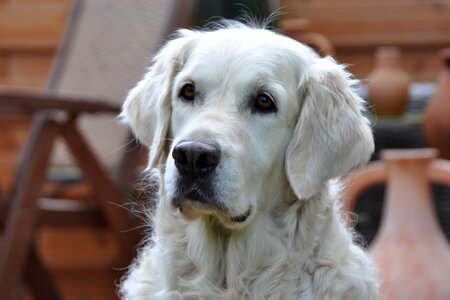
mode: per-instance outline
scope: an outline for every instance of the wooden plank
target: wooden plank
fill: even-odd
[[[373,34],[350,35],[352,34],[344,35],[327,36],[336,49],[346,49],[351,50],[351,48],[371,48],[379,46],[386,46],[390,45],[422,49],[447,47],[450,43],[450,37],[444,34],[440,34],[433,32],[418,32],[414,33],[399,34],[395,33]]]
[[[449,5],[448,1],[433,2],[418,0],[392,0],[394,1],[384,0],[377,1],[369,0],[346,0],[342,1],[328,0],[313,0],[309,1],[289,0],[280,0],[280,7],[286,7],[286,10],[290,11],[307,10],[318,10],[322,9],[339,10],[351,9],[351,8],[371,10],[376,9],[383,9],[395,7],[397,8],[420,7],[428,7],[432,9],[439,10],[444,8]]]
[[[35,51],[31,53],[19,55],[11,55],[10,60],[10,76],[16,77],[24,76],[43,77],[47,78],[51,70],[53,58],[53,55],[45,53],[40,53]]]
[[[0,141],[0,151],[11,152],[15,152],[13,154],[17,156],[17,149],[20,149],[27,135],[27,131],[30,125],[31,119],[27,116],[7,115],[9,116],[0,116],[0,129],[2,134]],[[0,157],[0,161],[2,161],[2,157]]]
[[[46,79],[39,77],[21,77],[17,78],[9,77],[0,77],[0,89],[12,89],[18,91],[25,91],[32,92],[41,91],[45,85]]]
[[[15,182],[13,192],[15,192],[13,199],[13,205],[8,217],[0,254],[0,299],[11,299],[17,286],[18,280],[24,269],[27,256],[38,214],[37,203],[37,198],[42,184],[45,177],[45,172],[53,143],[57,132],[57,128],[55,123],[47,120],[45,115],[41,114],[36,117],[33,123],[32,130],[24,151]]]
[[[58,47],[60,38],[63,32],[69,8],[67,1],[59,3],[54,3],[50,5],[43,3],[38,4],[8,5],[4,5],[0,11],[0,52],[31,51],[37,51],[51,53]]]
[[[60,39],[60,35],[48,36],[0,36],[0,51],[4,53],[17,52],[39,52],[44,53],[53,54],[59,46]]]
[[[26,138],[31,118],[28,116],[17,116],[9,115],[0,117],[0,130],[1,134],[0,143],[0,190],[5,193],[9,193],[11,184],[12,176],[19,156],[18,152],[23,145]]]
[[[441,34],[446,36],[450,36],[450,21],[439,21],[434,19],[411,21],[391,20],[385,19],[382,23],[378,20],[365,20],[361,22],[354,19],[347,19],[342,21],[336,20],[313,20],[310,27],[311,31],[318,32],[329,35],[346,34],[352,34],[391,33],[408,33],[412,34],[415,32],[427,32],[435,34]]]
[[[352,6],[347,6],[348,1],[340,2],[338,7],[328,6],[318,9],[311,9],[304,7],[291,8],[291,13],[283,18],[300,17],[308,18],[311,22],[311,30],[326,34],[343,33],[368,32],[383,31],[383,32],[410,31],[435,31],[450,35],[450,3],[439,6],[428,4],[420,4],[397,6],[393,5],[386,7],[375,7],[371,8]],[[314,1],[305,3],[316,3]]]
[[[20,6],[27,5],[25,6],[36,5],[60,5],[64,2],[67,6],[68,5],[70,4],[72,0],[12,0],[14,1],[10,4],[16,6]]]
[[[446,47],[450,42],[450,2],[433,3],[420,1],[409,1],[403,0],[387,1],[349,0],[341,1],[319,0],[317,1],[281,1],[290,5],[291,14],[283,17],[288,19],[290,15],[305,17],[311,21],[310,32],[318,32],[327,36],[337,49],[370,48],[382,45],[398,45],[404,47]]]
[[[64,3],[61,5],[53,5],[49,6],[41,5],[36,5],[19,7],[11,6],[4,6],[0,11],[0,36],[50,36],[55,35],[59,36],[62,32],[65,22],[68,10],[68,6]]]
[[[42,89],[46,84],[51,67],[53,56],[51,54],[34,51],[29,53],[15,54],[11,53],[0,58],[0,86],[17,89],[21,87],[25,87],[29,89]],[[2,62],[5,66],[5,68],[1,68]]]
[[[38,200],[39,217],[36,223],[40,226],[48,226],[62,228],[87,227],[92,227],[105,228],[107,224],[105,222],[101,213],[97,208],[85,203],[80,203],[80,201],[59,199],[49,199],[41,198]],[[10,201],[4,202],[0,202],[0,227],[3,228],[11,207]],[[53,209],[48,207],[48,203],[42,201],[47,201],[60,202],[57,204],[58,209]]]
[[[120,279],[120,272],[115,271],[110,268],[100,270],[90,268],[92,269],[77,269],[58,271],[56,273],[57,279],[62,291],[65,300],[87,300],[91,299],[104,300],[118,300],[118,297],[116,293],[116,283],[118,283]]]
[[[335,11],[331,10],[311,11],[302,10],[302,13],[298,16],[307,18],[313,21],[328,21],[332,22],[351,21],[363,23],[368,22],[381,22],[388,21],[411,22],[419,22],[418,25],[422,22],[426,22],[431,21],[440,22],[444,24],[448,24],[449,9],[441,11],[436,11],[426,10],[422,11],[418,10],[410,11],[406,11],[390,9],[388,11],[378,10],[368,12],[368,11],[361,9],[350,9],[346,10],[339,10]]]
[[[53,56],[52,53],[44,53],[35,49],[34,48],[31,52],[18,54],[16,53],[9,55],[9,66],[8,73],[3,75],[3,79],[0,84],[13,88],[17,86],[22,86],[32,88],[32,87],[42,89],[46,84],[51,69]]]
[[[56,284],[52,275],[48,270],[42,263],[34,243],[30,250],[30,254],[28,258],[26,270],[25,275],[30,286],[35,299],[38,300],[61,300],[62,298],[60,295],[59,290]]]
[[[112,113],[116,114],[120,112],[120,108],[119,107],[97,99],[87,99],[53,95],[53,94],[18,92],[4,91],[0,91],[0,114],[5,113],[10,113],[14,110],[17,114],[22,113],[31,113],[38,110],[60,110],[68,112],[71,114],[86,113]]]
[[[22,147],[27,135],[28,128],[31,120],[29,116],[16,116],[10,115],[0,117],[0,130],[1,134],[0,143],[0,191],[8,194],[10,191],[12,176],[19,156],[18,151]]]
[[[90,270],[94,269],[101,270],[111,270],[115,267],[122,267],[117,265],[117,258],[120,254],[120,247],[115,236],[110,229],[94,227],[61,228],[55,227],[41,227],[37,241],[39,250],[42,255],[43,261],[52,271],[58,272],[66,270]]]
[[[4,77],[10,74],[10,56],[3,53],[0,53],[0,77]]]

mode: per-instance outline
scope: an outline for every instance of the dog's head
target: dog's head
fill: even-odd
[[[373,149],[373,140],[368,120],[361,114],[363,102],[350,88],[349,74],[331,58],[320,58],[309,48],[284,36],[262,29],[254,29],[235,24],[230,27],[207,32],[180,30],[178,37],[170,41],[161,49],[148,73],[130,93],[124,104],[122,115],[142,142],[150,147],[149,168],[162,167],[164,175],[164,190],[167,199],[187,217],[194,217],[204,214],[214,215],[226,226],[232,228],[246,225],[259,211],[264,210],[280,198],[290,185],[298,199],[306,199],[318,193],[326,180],[345,173],[358,164],[366,162]]]

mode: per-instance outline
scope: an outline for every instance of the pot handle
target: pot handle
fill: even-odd
[[[367,188],[376,184],[383,183],[387,181],[388,176],[387,170],[386,163],[382,161],[377,161],[371,163],[364,167],[349,174],[344,180],[344,186],[342,198],[343,200],[343,207],[344,211],[353,211],[356,201],[359,195]]]
[[[384,161],[377,161],[369,164],[365,167],[349,174],[344,180],[344,186],[342,198],[343,200],[343,209],[346,211],[353,211],[358,197],[365,189],[376,184],[387,182],[388,174],[386,164]],[[450,186],[450,160],[438,159],[434,159],[428,166],[427,176],[431,182],[437,183]]]
[[[442,184],[450,186],[450,162],[449,160],[439,159],[434,159],[430,164],[428,170],[428,178],[429,178],[431,182]]]

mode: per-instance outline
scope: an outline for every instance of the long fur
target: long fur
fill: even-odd
[[[130,93],[124,105],[122,116],[130,125],[138,138],[150,147],[149,168],[159,168],[161,177],[158,203],[152,217],[152,235],[130,268],[120,287],[120,294],[123,300],[177,299],[378,299],[378,288],[374,265],[365,252],[353,243],[354,235],[343,220],[339,199],[339,181],[334,178],[367,161],[374,147],[368,120],[363,115],[363,102],[351,89],[349,74],[331,58],[320,58],[309,48],[281,35],[262,29],[250,28],[238,22],[210,31],[182,31],[160,51],[146,76]],[[221,147],[224,156],[217,169],[217,178],[213,186],[223,206],[215,211],[188,202],[182,211],[171,202],[177,190],[177,173],[171,153],[177,142],[195,138],[215,140]],[[252,114],[245,104],[253,93],[261,90],[272,93],[279,111],[271,115]],[[188,105],[179,99],[179,88],[186,80],[194,81],[199,90],[198,100]],[[231,216],[243,213],[250,206],[251,213],[247,220],[237,225]]]

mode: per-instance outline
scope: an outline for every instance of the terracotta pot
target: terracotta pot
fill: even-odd
[[[369,75],[367,79],[368,99],[377,115],[396,116],[403,114],[409,102],[409,93],[410,77],[407,72],[401,69],[401,53],[399,48],[395,47],[379,47],[375,53],[376,67]]]
[[[370,165],[351,176],[346,195],[346,209],[352,209],[356,195],[370,185],[387,181],[387,187],[381,225],[377,234],[369,249],[378,266],[381,285],[381,291],[382,299],[391,300],[439,300],[450,299],[450,248],[447,240],[440,227],[433,207],[433,203],[429,185],[430,181],[450,185],[450,162],[443,160],[434,160],[438,152],[434,149],[421,149],[419,150],[387,150],[382,153],[383,162],[378,162]]]
[[[443,66],[442,70],[439,75],[438,79],[436,92],[428,104],[425,115],[423,127],[424,136],[428,145],[437,148],[440,152],[440,156],[447,159],[450,159],[450,48],[446,48],[440,52],[442,58]]]

